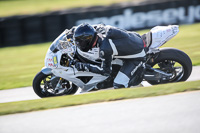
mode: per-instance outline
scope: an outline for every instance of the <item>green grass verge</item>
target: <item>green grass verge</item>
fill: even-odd
[[[12,47],[0,48],[0,90],[14,88],[23,87],[32,85],[32,81],[37,72],[39,72],[44,65],[44,60],[46,52],[51,43],[45,43],[41,44],[36,44],[24,46]],[[176,37],[175,37],[164,45],[164,47],[173,47],[182,50],[188,54],[192,60],[194,66],[195,65],[200,65],[200,36],[199,38],[200,32],[200,23],[197,24],[180,26],[180,31]],[[142,34],[148,31],[149,30],[143,30],[138,33]]]
[[[33,79],[37,72],[39,72],[44,65],[44,61],[45,55],[50,44],[51,43],[43,43],[45,44],[35,45],[31,45],[15,47],[11,47],[1,48],[0,51],[0,90],[4,89],[15,88],[20,87],[31,86],[32,82]]]
[[[94,103],[113,101],[125,99],[129,99],[147,97],[163,95],[181,92],[190,91],[200,90],[200,81],[195,81],[191,82],[183,82],[168,84],[158,85],[156,86],[146,87],[130,88],[126,89],[110,90],[98,91],[96,92],[79,95],[64,96],[34,100],[22,101],[18,102],[2,103],[0,105],[0,115],[5,115],[10,114],[27,112],[34,111],[49,109],[64,107],[80,105]]]
[[[106,5],[127,1],[131,1],[129,0],[2,0],[4,1],[0,1],[0,17],[10,16],[15,15],[19,15],[30,14],[41,13],[50,11],[54,11],[59,10],[77,7],[96,6],[99,5]],[[133,0],[136,1],[142,1],[140,0]]]

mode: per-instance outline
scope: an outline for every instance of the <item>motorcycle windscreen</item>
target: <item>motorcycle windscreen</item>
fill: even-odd
[[[66,30],[60,34],[53,42],[50,47],[50,50],[54,53],[55,53],[60,50],[63,49],[64,46],[62,46],[68,43],[66,36],[66,34],[67,30]]]

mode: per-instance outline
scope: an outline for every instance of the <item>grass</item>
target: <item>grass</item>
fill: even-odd
[[[37,72],[39,72],[44,65],[44,61],[45,55],[47,50],[50,45],[50,43],[45,43],[41,44],[37,44],[22,46],[1,48],[0,51],[0,90],[29,86],[33,85],[32,84],[32,81]],[[172,47],[177,48],[186,52],[191,58],[194,66],[195,65],[200,65],[200,58],[199,60],[200,54],[200,23],[197,24],[180,26],[180,33],[174,38],[165,44],[164,47]],[[140,34],[147,32],[149,30],[142,30],[144,31],[139,31]]]
[[[129,0],[2,0],[4,1],[0,1],[0,17],[3,17],[15,15],[21,15],[30,14],[41,13],[50,11],[54,11],[59,10],[72,8],[77,7],[95,6],[100,5],[106,5],[127,1],[131,1]],[[140,0],[133,0],[136,1],[142,1]]]
[[[35,45],[31,45],[15,47],[11,47],[1,48],[0,51],[0,77],[0,90],[5,89],[21,87],[30,86],[32,83],[32,81],[37,72],[39,72],[44,65],[44,58],[47,50],[50,44],[51,43],[45,43],[43,44]]]
[[[22,113],[26,112],[42,110],[49,109],[64,107],[74,106],[79,105],[95,103],[113,101],[125,99],[129,99],[147,97],[163,95],[181,92],[200,90],[200,81],[194,81],[192,82],[182,82],[169,84],[157,85],[158,86],[144,87],[132,88],[124,89],[112,90],[98,91],[96,92],[79,95],[64,96],[34,100],[22,101],[18,102],[2,103],[0,105],[0,115],[4,115],[18,113]]]

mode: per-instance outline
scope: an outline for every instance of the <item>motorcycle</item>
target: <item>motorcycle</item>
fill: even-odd
[[[103,89],[113,87],[113,81],[121,67],[123,63],[121,59],[113,58],[112,65],[112,72],[109,77],[94,73],[83,71],[79,71],[74,67],[72,62],[75,60],[89,63],[95,65],[100,65],[102,61],[99,57],[99,48],[94,48],[88,52],[83,52],[78,49],[74,43],[72,39],[63,41],[56,39],[56,42],[51,45],[47,52],[45,59],[45,65],[39,73],[34,77],[33,84],[33,90],[40,98],[47,97],[66,95],[71,95],[76,93],[78,89],[81,89],[80,93],[89,92],[89,91]],[[157,26],[153,28],[147,33],[141,36],[146,46],[146,61],[143,65],[144,69],[143,80],[146,81],[152,85],[168,83],[186,81],[189,77],[192,71],[192,64],[191,60],[187,54],[182,51],[175,48],[158,48],[174,37],[179,31],[178,26],[176,25],[171,25],[169,26]]]

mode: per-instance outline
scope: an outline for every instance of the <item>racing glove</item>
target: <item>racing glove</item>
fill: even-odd
[[[80,71],[85,71],[89,72],[89,67],[91,66],[87,63],[77,62],[75,62],[75,65],[74,65],[77,70]]]
[[[110,76],[111,71],[110,68],[106,69],[108,68],[104,68],[104,69],[97,65],[93,65],[88,63],[77,62],[76,61],[74,65],[75,67],[78,71],[83,71],[90,72],[103,75],[104,76]]]

